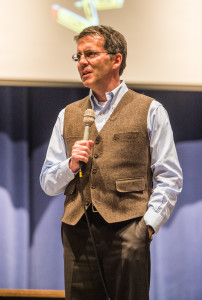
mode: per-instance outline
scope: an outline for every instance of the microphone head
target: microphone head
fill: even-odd
[[[91,126],[93,123],[95,119],[95,113],[93,109],[88,109],[84,112],[84,116],[83,121],[86,127],[87,126]]]

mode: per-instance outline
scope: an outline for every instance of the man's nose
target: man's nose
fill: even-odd
[[[85,56],[84,54],[81,54],[80,58],[78,62],[81,64],[87,64],[88,62],[88,61]]]

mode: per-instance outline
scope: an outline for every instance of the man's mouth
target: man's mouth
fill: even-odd
[[[82,73],[82,78],[84,78],[88,77],[89,74],[91,74],[91,72],[87,70],[84,70]]]

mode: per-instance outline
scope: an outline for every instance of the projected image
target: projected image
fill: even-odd
[[[74,6],[78,9],[83,10],[85,17],[82,16],[57,4],[52,5],[52,14],[55,20],[60,24],[73,31],[77,33],[81,32],[83,29],[89,26],[98,25],[99,23],[98,10],[102,10],[117,9],[123,7],[124,1],[125,0],[81,0],[79,1],[75,1]]]

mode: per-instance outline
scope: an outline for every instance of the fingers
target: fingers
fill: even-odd
[[[72,171],[73,172],[75,173],[80,168],[79,163],[80,161],[86,163],[88,162],[89,157],[91,153],[91,148],[93,147],[94,143],[92,140],[87,141],[83,140],[75,142],[75,143],[72,148],[72,153],[71,160],[69,166]]]
[[[152,227],[151,226],[147,226],[148,231],[149,235],[149,238],[152,239],[152,235],[154,234],[154,231]]]

